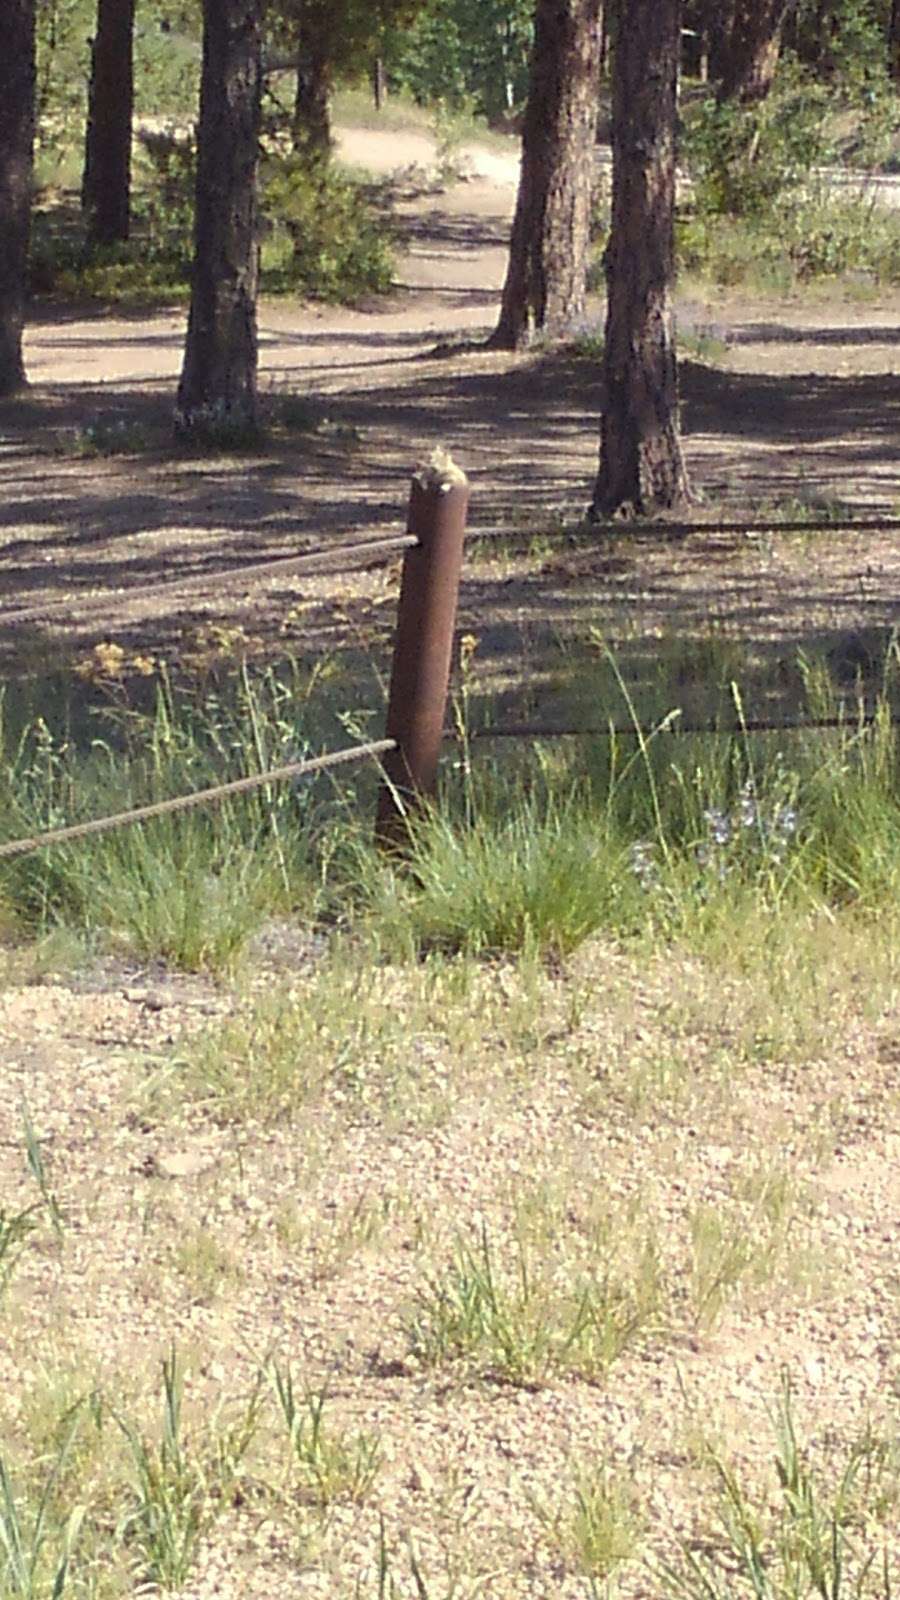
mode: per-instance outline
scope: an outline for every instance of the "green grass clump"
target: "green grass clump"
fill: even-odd
[[[845,1594],[859,1600],[889,1600],[893,1592],[888,1563],[890,1553],[888,1529],[873,1526],[872,1507],[877,1497],[880,1462],[877,1441],[868,1435],[852,1443],[838,1472],[831,1478],[812,1468],[795,1429],[790,1384],[786,1381],[773,1420],[775,1439],[775,1494],[769,1502],[758,1500],[742,1483],[735,1469],[717,1451],[707,1450],[719,1525],[717,1538],[698,1547],[684,1546],[676,1558],[654,1564],[655,1576],[669,1600],[780,1600],[839,1600]]]
[[[529,1386],[543,1382],[555,1371],[575,1373],[591,1379],[601,1378],[624,1352],[659,1327],[663,1312],[661,1279],[652,1241],[625,1232],[615,1244],[598,1232],[581,1259],[560,1234],[555,1240],[559,1261],[552,1264],[523,1227],[507,1247],[497,1247],[484,1223],[476,1241],[461,1236],[444,1271],[425,1273],[406,1322],[411,1352],[428,1368],[458,1361],[486,1375]]]
[[[327,1390],[306,1387],[298,1394],[291,1369],[273,1360],[268,1368],[277,1411],[287,1433],[289,1479],[299,1496],[324,1510],[337,1503],[362,1504],[368,1498],[377,1478],[380,1462],[379,1444],[375,1434],[351,1433],[330,1426],[326,1418]]]
[[[51,1503],[57,1477],[64,1466],[67,1448],[64,1444],[32,1503],[16,1491],[4,1458],[0,1454],[0,1592],[10,1600],[61,1600],[69,1590],[68,1580],[73,1554],[76,1549],[84,1517],[84,1507],[76,1505],[63,1524],[53,1520]]]
[[[228,968],[267,918],[305,907],[314,918],[318,901],[310,876],[315,870],[308,848],[314,790],[297,791],[284,784],[181,815],[168,816],[13,859],[4,865],[0,893],[9,916],[22,927],[41,933],[60,925],[145,957],[159,956],[191,970]],[[254,680],[241,671],[226,692],[178,690],[157,673],[148,709],[131,704],[121,675],[104,680],[109,699],[96,712],[90,745],[52,729],[40,716],[17,734],[8,724],[0,780],[7,837],[21,836],[163,800],[300,758],[306,742],[287,681],[271,673]],[[85,667],[110,674],[123,674],[130,658],[116,645],[98,645]],[[149,658],[136,657],[137,672],[156,671]]]

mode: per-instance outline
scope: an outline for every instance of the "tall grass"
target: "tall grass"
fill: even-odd
[[[683,675],[673,657],[667,677],[637,691],[611,656],[597,662],[594,697],[618,727],[604,736],[500,750],[468,740],[437,801],[411,825],[406,859],[380,858],[371,843],[371,773],[343,781],[265,787],[239,800],[35,853],[1,865],[0,898],[9,924],[42,930],[61,925],[145,957],[157,956],[189,968],[227,969],[268,919],[290,915],[309,926],[339,923],[363,930],[391,958],[415,957],[430,949],[477,955],[516,951],[565,957],[594,932],[656,941],[721,942],[740,926],[765,927],[850,907],[866,917],[890,917],[900,888],[900,767],[891,710],[898,665],[891,647],[880,683],[870,692],[838,690],[823,666],[801,665],[806,710],[837,717],[835,729],[752,734],[742,694],[733,683],[717,694],[721,729],[700,733],[681,730]],[[191,696],[161,680],[154,704],[141,712],[117,698],[86,746],[36,720],[17,736],[1,728],[0,791],[4,832],[14,836],[184,792],[290,760],[342,738],[336,714],[297,669],[292,676],[238,674],[230,687]]]
[[[3,864],[0,895],[9,922],[37,932],[62,923],[143,957],[159,956],[189,969],[227,969],[267,918],[290,912],[314,918],[320,905],[310,840],[323,789],[285,785],[265,786],[236,800],[40,851]],[[313,723],[307,704],[308,683],[299,668],[285,678],[269,672],[254,679],[244,670],[227,686],[177,692],[164,676],[149,708],[137,709],[117,683],[109,684],[110,702],[93,711],[92,736],[78,738],[38,717],[16,734],[8,717],[1,728],[0,787],[4,832],[11,838],[160,800],[296,760],[336,734],[327,693]],[[324,849],[322,829],[317,829],[318,851]]]

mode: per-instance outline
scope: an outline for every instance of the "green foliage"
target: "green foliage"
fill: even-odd
[[[55,182],[74,152],[80,162],[83,147],[90,60],[90,40],[96,28],[96,0],[41,0],[37,7],[37,69],[38,167],[45,182]],[[196,106],[199,86],[201,9],[199,0],[142,0],[137,9],[134,43],[135,118],[184,117],[187,108]]]
[[[149,955],[153,952],[190,969],[229,967],[264,919],[308,898],[302,800],[286,785],[181,817],[167,818],[8,863],[3,888],[25,922],[44,928],[61,920],[88,933],[105,928],[115,944]],[[165,678],[158,681],[155,704],[149,714],[130,709],[123,684],[128,661],[114,645],[100,645],[85,666],[103,673],[114,704],[97,723],[91,754],[85,756],[38,718],[6,753],[0,774],[9,829],[25,833],[206,786],[292,759],[302,739],[296,716],[287,713],[288,683],[270,674],[255,682],[243,673],[230,693],[176,694]],[[150,659],[136,656],[133,669],[139,675],[156,670]]]
[[[301,1497],[324,1509],[341,1502],[360,1505],[368,1498],[376,1480],[380,1464],[380,1454],[377,1437],[367,1433],[352,1434],[331,1428],[324,1418],[328,1391],[305,1386],[300,1396],[295,1391],[293,1374],[289,1365],[283,1368],[273,1358],[268,1370],[277,1408],[287,1431],[289,1454],[289,1471]]]
[[[394,264],[389,229],[368,203],[363,183],[331,166],[312,170],[299,156],[268,157],[263,171],[263,209],[271,230],[263,250],[263,280],[265,287],[304,293],[326,300],[351,301],[367,293],[388,291],[393,278]]]
[[[124,244],[92,246],[85,241],[82,215],[60,206],[39,208],[34,217],[29,258],[29,281],[32,294],[107,300],[119,303],[167,303],[187,299],[192,261],[195,148],[192,135],[171,130],[142,131],[138,137],[133,187],[131,239]]]
[[[189,1575],[208,1514],[207,1490],[200,1464],[184,1442],[181,1420],[183,1380],[174,1348],[162,1364],[164,1394],[161,1435],[158,1445],[147,1440],[125,1417],[118,1420],[128,1445],[133,1465],[133,1503],[122,1519],[118,1532],[137,1551],[142,1570],[141,1576],[165,1591],[181,1588]]]
[[[406,30],[427,0],[280,0],[269,8],[266,19],[271,47],[275,53],[303,45],[304,39],[313,39],[326,48],[328,78],[352,75],[368,69],[375,53],[382,51],[393,30]]]
[[[851,1445],[835,1485],[811,1468],[795,1431],[790,1384],[785,1380],[779,1405],[773,1419],[776,1446],[774,1460],[777,1496],[773,1509],[755,1501],[730,1463],[710,1449],[707,1454],[714,1480],[720,1529],[719,1549],[708,1552],[685,1546],[676,1560],[659,1562],[655,1574],[670,1600],[792,1600],[838,1600],[845,1595],[860,1600],[889,1600],[893,1592],[889,1573],[887,1540],[871,1528],[866,1512],[866,1485],[877,1451],[874,1440],[865,1437]]]
[[[35,1505],[28,1505],[15,1491],[4,1458],[0,1455],[0,1588],[5,1600],[61,1600],[68,1591],[69,1568],[84,1518],[84,1507],[75,1507],[63,1528],[55,1525],[51,1512],[51,1501],[57,1480],[63,1471],[77,1422],[76,1417],[43,1484]]]
[[[783,292],[810,280],[828,277],[855,277],[878,284],[900,283],[900,227],[895,213],[879,205],[876,199],[849,198],[821,193],[787,204],[779,214],[752,219],[693,214],[679,219],[676,225],[676,252],[680,271],[725,286],[745,285],[765,291]]]
[[[710,98],[694,105],[685,120],[682,155],[693,186],[694,205],[700,214],[758,218],[807,179],[811,168],[826,157],[825,123],[826,93],[799,71],[782,69],[775,88],[758,107],[745,108]]]
[[[192,253],[195,150],[192,138],[171,129],[142,134],[134,194],[132,238],[125,244],[91,248],[84,242],[82,220],[54,210],[39,210],[33,227],[29,268],[31,293],[139,304],[184,301],[189,293]],[[373,202],[370,188],[361,180],[332,167],[312,169],[301,157],[270,154],[263,163],[261,207],[267,232],[262,245],[262,289],[268,292],[298,293],[325,300],[345,302],[389,290],[394,272],[391,229]],[[101,431],[82,440],[84,454],[102,454],[128,447],[128,439],[108,438]],[[207,439],[223,447],[244,443],[245,427],[238,426],[239,439],[232,439],[228,422],[210,418]]]
[[[790,59],[781,65],[773,92],[759,106],[748,109],[707,99],[689,108],[685,121],[684,161],[692,183],[691,206],[675,225],[679,268],[725,286],[743,284],[781,292],[812,278],[858,275],[880,283],[895,283],[900,273],[900,232],[894,212],[879,205],[876,193],[840,194],[823,178],[815,177],[815,167],[833,158],[830,112],[834,102],[825,87]],[[897,97],[890,93],[862,122],[856,155],[871,164],[876,146],[882,148],[897,115]]]
[[[443,101],[456,110],[472,105],[490,121],[502,120],[521,108],[527,94],[530,49],[533,36],[533,0],[429,0],[411,27],[390,41],[387,54],[391,74],[400,87],[408,89],[422,104]]]
[[[605,1375],[616,1359],[659,1325],[662,1312],[662,1290],[655,1251],[651,1242],[593,1237],[588,1260],[564,1259],[556,1272],[536,1256],[535,1243],[522,1230],[511,1249],[498,1251],[484,1223],[476,1242],[460,1237],[453,1257],[441,1275],[429,1274],[419,1287],[406,1324],[411,1350],[427,1367],[460,1360],[511,1383],[530,1385],[543,1382],[552,1371],[576,1372],[593,1380]],[[557,1239],[557,1260],[564,1246]]]

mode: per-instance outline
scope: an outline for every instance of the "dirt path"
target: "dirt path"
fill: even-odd
[[[433,181],[435,150],[423,136],[351,129],[341,136],[346,159],[398,177],[398,213],[406,244],[395,294],[357,310],[267,301],[260,310],[262,389],[275,405],[286,396],[307,405],[317,427],[284,437],[258,458],[176,459],[165,444],[185,331],[182,310],[147,317],[59,312],[34,319],[25,352],[34,387],[26,401],[0,410],[0,595],[16,607],[206,569],[367,532],[402,518],[410,467],[437,443],[449,443],[474,480],[473,523],[545,526],[581,518],[596,465],[599,386],[596,361],[570,352],[539,350],[520,358],[482,351],[452,352],[452,342],[488,331],[495,321],[517,175],[517,149],[460,151],[469,179],[442,189]],[[680,327],[696,341],[718,340],[714,360],[692,360],[689,338],[682,373],[687,454],[695,482],[709,504],[738,515],[776,503],[891,511],[898,497],[900,295],[858,302],[820,296],[776,303],[683,294],[679,307]],[[711,596],[719,619],[739,625],[747,610],[738,587],[748,559],[771,618],[783,604],[785,569],[739,542],[716,555],[716,579],[697,588],[697,550],[645,549],[601,587],[600,601],[627,615],[638,595],[663,626],[709,616]],[[866,548],[876,596],[859,596],[859,549],[832,549],[817,562],[818,589],[811,594],[808,557],[789,557],[790,590],[842,629],[873,620],[889,622],[900,594],[900,573],[891,543]],[[463,607],[516,653],[520,631],[550,606],[557,626],[572,625],[597,601],[596,572],[568,566],[537,595],[508,586],[516,571],[471,580]],[[237,600],[212,584],[187,607],[116,605],[117,625],[129,619],[136,642],[172,656],[197,618],[236,621],[254,637],[272,632],[266,591]],[[5,649],[7,664],[30,664],[95,637],[103,619],[80,619],[75,601],[64,619],[17,632]],[[317,652],[345,638],[326,587],[302,585],[302,626],[293,641]],[[71,443],[117,422],[134,429],[150,448],[131,458],[79,459]],[[347,593],[370,602],[373,585],[354,580]],[[779,631],[793,639],[802,629],[782,614]]]

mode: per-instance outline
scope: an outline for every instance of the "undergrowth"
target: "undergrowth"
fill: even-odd
[[[59,926],[192,968],[229,966],[268,918],[298,915],[307,928],[354,927],[395,960],[439,950],[480,956],[519,952],[566,957],[592,934],[705,947],[728,941],[722,930],[746,924],[777,940],[780,927],[847,908],[857,916],[890,920],[900,886],[900,816],[897,749],[891,711],[897,676],[897,649],[888,642],[876,683],[840,688],[827,661],[800,661],[797,675],[807,713],[834,719],[834,728],[753,734],[737,682],[712,683],[734,665],[723,640],[703,667],[715,711],[709,732],[679,729],[692,690],[677,652],[660,653],[660,677],[652,686],[630,683],[596,635],[578,695],[601,697],[615,723],[590,739],[525,747],[502,757],[482,752],[464,713],[439,800],[411,821],[403,858],[375,852],[368,820],[376,768],[359,777],[267,786],[209,807],[24,855],[3,864],[0,888],[9,925],[45,932]],[[113,645],[100,645],[83,670],[108,675],[109,704],[94,711],[88,741],[39,717],[16,733],[8,716],[0,778],[6,836],[26,835],[269,769],[355,736],[361,724],[331,708],[316,673],[240,671],[218,689],[176,690],[150,659],[134,657],[144,709],[122,687],[128,659]]]
[[[177,303],[189,297],[193,255],[193,204],[195,153],[192,139],[180,132],[144,132],[140,136],[140,158],[136,166],[131,236],[126,242],[99,246],[86,241],[82,215],[52,195],[36,210],[29,257],[29,285],[33,295],[105,301],[128,305]],[[261,233],[260,288],[264,293],[301,295],[341,303],[389,290],[394,275],[394,234],[373,181],[332,164],[313,169],[299,157],[285,154],[276,142],[269,148],[261,165],[260,194]]]

